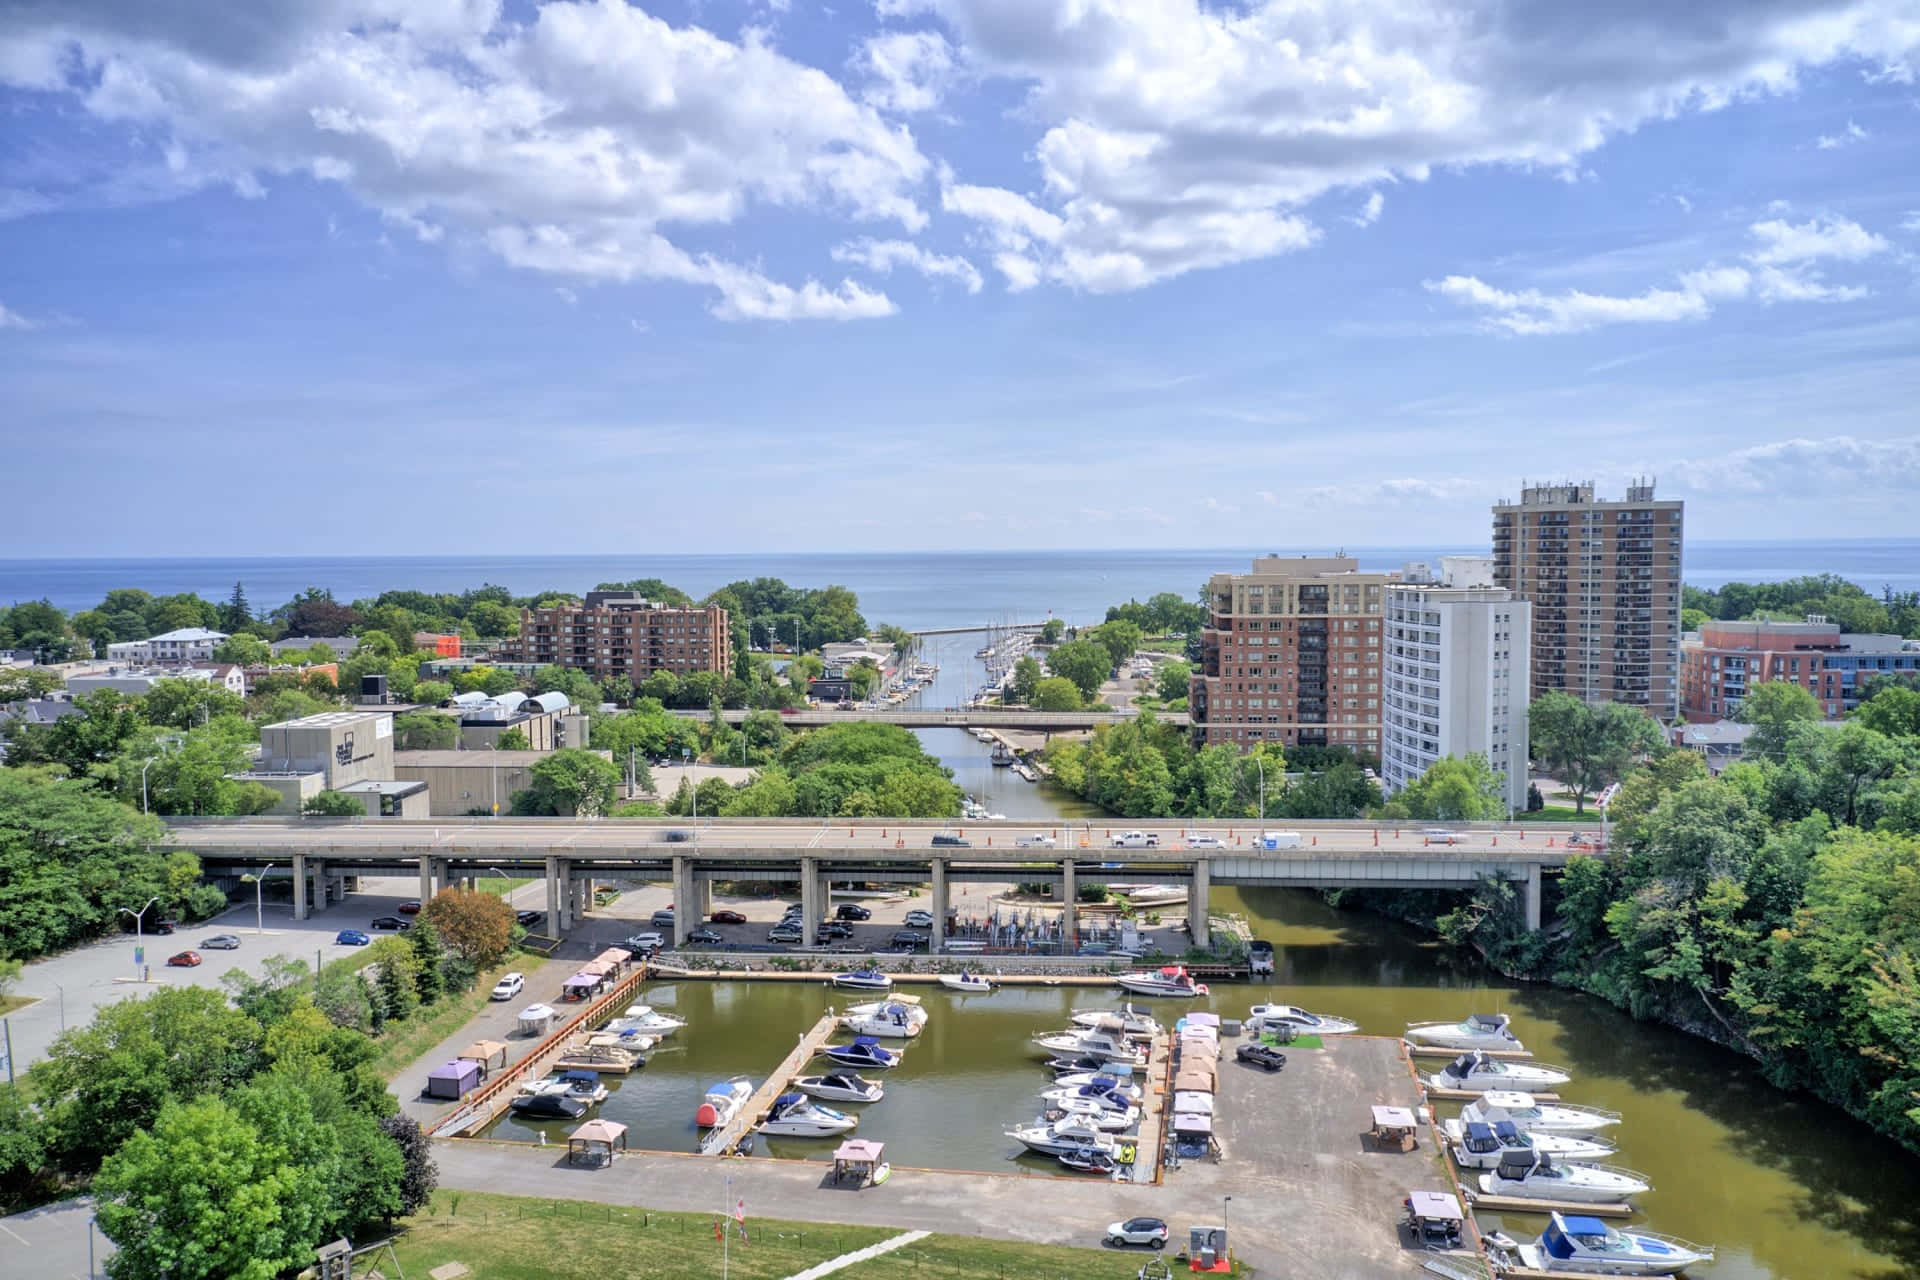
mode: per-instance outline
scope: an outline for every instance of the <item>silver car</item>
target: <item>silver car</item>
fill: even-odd
[[[211,936],[202,940],[199,944],[199,948],[203,950],[215,949],[220,950],[231,950],[240,948],[241,941],[238,936],[228,933],[224,933]]]

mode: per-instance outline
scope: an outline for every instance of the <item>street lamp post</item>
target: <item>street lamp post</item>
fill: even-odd
[[[1263,762],[1257,753],[1253,757],[1258,771],[1259,781],[1259,816],[1263,824],[1265,817],[1265,790],[1264,767]]]
[[[697,785],[691,784],[691,748],[683,747],[682,751],[684,768],[688,769],[689,792],[691,799],[691,813],[694,831],[694,843],[699,844],[699,833],[697,807]]]
[[[495,867],[487,867],[482,870],[500,876],[509,882],[507,890],[502,894],[502,898],[511,909],[513,889],[511,883],[512,878],[499,868]]]
[[[1227,1237],[1224,1242],[1228,1255],[1228,1264],[1231,1269],[1231,1238],[1228,1229],[1228,1207],[1233,1197],[1229,1194],[1223,1197],[1222,1235]]]
[[[266,871],[270,869],[273,863],[265,864],[256,871],[246,878],[254,882],[256,889],[256,934],[264,934],[263,919],[263,885]]]
[[[140,978],[140,966],[143,962],[143,913],[158,901],[158,895],[152,897],[137,911],[126,907],[119,908],[119,913],[131,915],[136,921],[136,957],[135,980]]]
[[[158,761],[159,756],[154,756],[143,764],[141,772],[142,802],[142,814],[150,813],[147,779],[148,770]],[[163,752],[170,745],[177,745],[177,739],[161,739]]]
[[[489,747],[492,752],[491,761],[491,805],[492,817],[497,819],[499,814],[498,795],[498,779],[497,740],[489,742]]]

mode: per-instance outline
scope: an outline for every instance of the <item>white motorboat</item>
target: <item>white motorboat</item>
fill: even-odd
[[[841,989],[876,991],[890,991],[894,981],[886,974],[874,969],[866,969],[836,975],[830,984]]]
[[[617,1050],[636,1057],[653,1048],[658,1038],[632,1030],[619,1030],[603,1029],[587,1036],[586,1044],[589,1048]]]
[[[898,1066],[901,1060],[900,1052],[883,1048],[873,1036],[857,1036],[851,1045],[828,1045],[820,1051],[821,1055],[841,1065],[862,1068],[888,1069]]]
[[[959,975],[943,974],[938,977],[939,984],[947,989],[963,993],[974,994],[990,993],[994,988],[993,983],[984,977],[964,970]]]
[[[1335,1035],[1358,1031],[1358,1024],[1350,1020],[1329,1015],[1318,1015],[1294,1006],[1283,1004],[1258,1004],[1251,1007],[1245,1028],[1252,1033],[1290,1028],[1295,1034]]]
[[[1651,1190],[1651,1184],[1641,1174],[1608,1166],[1557,1161],[1541,1153],[1512,1152],[1505,1156],[1492,1171],[1481,1175],[1477,1181],[1484,1194],[1580,1203],[1618,1203]]]
[[[840,1024],[859,1035],[898,1038],[911,1038],[920,1034],[928,1020],[928,1013],[912,996],[856,1007],[841,1016]]]
[[[1137,888],[1125,894],[1128,903],[1132,908],[1149,910],[1184,903],[1188,897],[1188,890],[1177,886],[1153,884]]]
[[[1637,1230],[1621,1231],[1593,1217],[1556,1214],[1550,1216],[1549,1225],[1535,1243],[1517,1246],[1521,1265],[1530,1269],[1616,1275],[1672,1275],[1698,1263],[1712,1261],[1714,1250],[1672,1237]]]
[[[702,1102],[696,1111],[696,1126],[709,1129],[723,1127],[735,1117],[754,1092],[754,1085],[748,1077],[738,1076],[711,1085],[705,1093]]]
[[[1136,1009],[1129,1002],[1118,1009],[1074,1009],[1069,1020],[1078,1027],[1107,1031],[1119,1030],[1129,1035],[1150,1036],[1159,1029],[1159,1024],[1148,1012]]]
[[[811,1096],[831,1101],[869,1103],[881,1101],[884,1096],[884,1086],[879,1082],[869,1080],[852,1072],[797,1077],[793,1082],[794,1088]]]
[[[1547,1065],[1527,1062],[1519,1063],[1490,1058],[1482,1051],[1459,1055],[1440,1071],[1425,1078],[1430,1087],[1477,1092],[1498,1091],[1543,1091],[1568,1083],[1572,1078],[1568,1072]]]
[[[1019,1141],[1030,1150],[1043,1154],[1057,1156],[1061,1154],[1091,1148],[1113,1154],[1116,1144],[1113,1136],[1088,1122],[1084,1117],[1068,1116],[1049,1122],[1043,1120],[1008,1131],[1007,1136]]]
[[[684,1020],[661,1012],[646,1004],[635,1004],[627,1008],[624,1015],[609,1022],[604,1029],[612,1031],[633,1030],[662,1039],[670,1036],[687,1025]]]
[[[1105,1032],[1072,1028],[1067,1030],[1033,1037],[1033,1043],[1050,1052],[1075,1058],[1090,1057],[1105,1061],[1144,1066],[1146,1058],[1144,1053],[1129,1043],[1125,1038]]]
[[[1076,1072],[1056,1077],[1052,1087],[1041,1094],[1042,1098],[1050,1098],[1058,1094],[1062,1096],[1089,1088],[1114,1095],[1132,1103],[1138,1103],[1144,1096],[1143,1088],[1129,1079],[1097,1072]]]
[[[1547,1132],[1529,1133],[1506,1119],[1491,1124],[1463,1119],[1449,1119],[1443,1123],[1442,1129],[1455,1162],[1463,1168],[1494,1169],[1504,1158],[1514,1153],[1539,1154],[1562,1160],[1585,1161],[1600,1159],[1613,1154],[1617,1149],[1612,1143],[1592,1138]]]
[[[1056,1104],[1049,1104],[1049,1113],[1058,1112],[1065,1116],[1082,1118],[1104,1132],[1119,1133],[1134,1129],[1140,1121],[1139,1108],[1123,1105],[1117,1106],[1103,1099],[1088,1098],[1071,1100]]]
[[[779,1095],[768,1115],[757,1127],[760,1133],[771,1136],[796,1137],[832,1137],[849,1132],[857,1126],[857,1117],[811,1101],[804,1093],[795,1092]]]
[[[1480,1122],[1497,1126],[1500,1122],[1509,1122],[1523,1132],[1534,1134],[1591,1134],[1620,1122],[1620,1113],[1596,1108],[1559,1103],[1540,1104],[1530,1093],[1510,1090],[1489,1090],[1463,1108],[1460,1119],[1464,1123]]]
[[[1512,1034],[1508,1014],[1472,1014],[1462,1021],[1449,1023],[1409,1024],[1403,1038],[1412,1043],[1440,1048],[1524,1051],[1524,1045]]]
[[[1124,989],[1134,994],[1155,997],[1188,998],[1209,994],[1207,985],[1195,982],[1182,966],[1167,966],[1160,969],[1135,971],[1115,976],[1114,981]]]
[[[600,1080],[598,1073],[592,1070],[572,1069],[558,1075],[522,1083],[520,1092],[525,1095],[555,1094],[594,1103],[604,1101],[608,1094],[608,1089]]]
[[[1137,1104],[1142,1096],[1139,1087],[1126,1082],[1096,1077],[1084,1083],[1068,1085],[1060,1082],[1040,1092],[1041,1099],[1051,1105],[1057,1106],[1076,1099],[1091,1099],[1097,1102],[1106,1102],[1109,1106],[1123,1108]]]

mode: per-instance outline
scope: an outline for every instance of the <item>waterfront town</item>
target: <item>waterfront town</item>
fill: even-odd
[[[1912,863],[1920,759],[1920,600],[1877,597],[1837,578],[1686,588],[1683,507],[1645,480],[1608,497],[1589,483],[1530,485],[1491,510],[1491,553],[1369,568],[1355,555],[1268,556],[1097,618],[1005,619],[946,632],[868,623],[846,587],[742,580],[697,601],[657,579],[533,597],[398,591],[335,602],[322,587],[258,614],[238,582],[225,600],[110,590],[97,609],[18,603],[3,613],[8,1103],[0,1115],[10,1208],[49,1247],[76,1239],[63,1197],[89,1193],[81,1236],[143,1274],[217,1219],[227,1240],[195,1274],[481,1274],[496,1215],[563,1248],[570,1220],[550,1206],[623,1206],[605,1219],[635,1249],[656,1213],[683,1235],[651,1274],[705,1274],[759,1219],[829,1224],[793,1270],[874,1250],[980,1275],[946,1253],[926,1222],[1006,1248],[1009,1266],[1160,1275],[1160,1262],[1250,1275],[1641,1275],[1704,1269],[1716,1257],[1711,1206],[1688,1203],[1685,1175],[1695,1155],[1639,1130],[1676,1123],[1631,1077],[1601,1066],[1590,1079],[1581,1038],[1635,1033],[1499,988],[1513,978],[1584,992],[1757,1059],[1778,1083],[1854,1113],[1866,1144],[1913,1145],[1913,1117],[1873,1100],[1912,1070],[1893,1056],[1863,1080],[1828,1054],[1893,1047],[1880,1023],[1840,1021],[1793,1044],[1764,1025],[1794,948],[1852,946],[1813,903]],[[137,1207],[258,1176],[271,1159],[308,1209],[277,1226],[209,1218],[159,1219]],[[1352,975],[1425,931],[1488,975],[1457,989]],[[321,1147],[262,1145],[275,1125],[336,1120]],[[1371,914],[1370,941],[1322,955],[1319,928]],[[1667,1003],[1683,990],[1740,1028],[1733,1039]]]

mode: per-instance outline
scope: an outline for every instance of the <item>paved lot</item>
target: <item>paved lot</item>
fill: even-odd
[[[93,1265],[101,1269],[114,1247],[95,1229],[88,1228],[93,1209],[91,1200],[75,1200],[0,1219],[0,1280],[81,1280],[105,1273],[89,1269],[89,1234],[93,1248]]]

